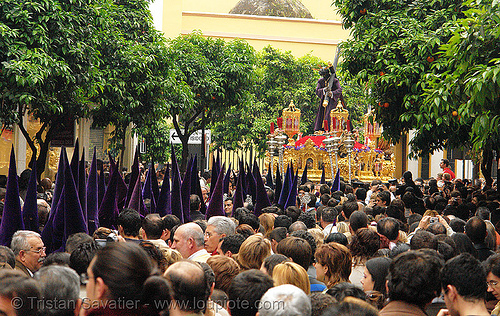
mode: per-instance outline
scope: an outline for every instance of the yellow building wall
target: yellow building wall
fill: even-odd
[[[297,57],[309,54],[319,57],[325,60],[330,60],[334,58],[337,44],[349,37],[349,31],[343,29],[335,8],[330,6],[331,1],[323,1],[303,0],[302,2],[316,19],[302,19],[262,16],[236,15],[227,13],[237,4],[238,0],[219,0],[211,1],[189,0],[164,0],[163,31],[166,37],[175,37],[181,34],[185,35],[199,29],[206,36],[231,40],[237,38],[244,39],[257,50],[261,50],[265,46],[270,45],[281,50],[290,51]]]

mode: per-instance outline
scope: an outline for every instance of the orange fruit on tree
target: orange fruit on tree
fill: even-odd
[[[365,8],[364,8],[360,10],[360,12],[363,16],[364,15],[367,13],[367,9]]]
[[[454,117],[458,116],[458,112],[456,110],[452,112],[452,114]]]
[[[385,72],[384,71],[380,71],[379,75],[382,76],[386,75],[385,74]]]
[[[386,102],[383,104],[384,108],[388,108],[389,107],[389,103],[387,102]]]
[[[431,63],[436,59],[432,56],[428,56],[430,57],[427,57],[427,61],[430,63]]]

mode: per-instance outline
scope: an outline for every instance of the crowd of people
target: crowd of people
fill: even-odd
[[[425,181],[412,178],[411,172],[405,172],[400,182],[375,180],[368,184],[357,181],[350,183],[340,182],[340,190],[332,192],[332,185],[305,181],[297,187],[296,204],[284,208],[276,203],[263,209],[257,217],[251,198],[243,206],[233,210],[232,190],[224,196],[224,216],[212,216],[206,219],[200,206],[209,204],[209,181],[202,179],[202,196],[191,194],[189,207],[191,222],[183,222],[175,215],[143,214],[131,208],[121,210],[116,220],[117,229],[101,226],[90,235],[82,232],[68,236],[63,252],[47,253],[40,233],[19,229],[12,237],[10,247],[0,246],[0,315],[259,315],[462,315],[500,315],[500,254],[496,253],[500,240],[500,196],[496,187],[486,187],[450,176]],[[39,199],[53,198],[47,183]],[[266,188],[269,201],[275,201],[272,185],[268,183]]]

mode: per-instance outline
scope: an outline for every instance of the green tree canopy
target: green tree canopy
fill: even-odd
[[[319,77],[318,70],[327,63],[309,54],[299,58],[294,57],[289,50],[284,52],[267,45],[262,51],[258,53],[255,68],[255,84],[252,90],[252,99],[241,108],[230,110],[224,121],[215,121],[211,126],[214,141],[225,148],[233,150],[239,148],[256,146],[260,153],[264,154],[266,150],[266,136],[269,132],[270,122],[276,122],[277,117],[281,116],[281,112],[292,102],[301,110],[301,118],[300,131],[305,135],[313,134],[315,117],[320,101],[316,95],[315,90]],[[362,124],[362,117],[367,107],[367,102],[362,87],[340,72],[339,76],[348,107],[355,124],[359,126]]]
[[[254,50],[249,44],[241,40],[226,42],[221,39],[203,37],[199,31],[184,36],[180,36],[169,41],[167,53],[168,59],[172,61],[176,68],[176,78],[180,92],[167,96],[167,102],[168,112],[172,118],[174,126],[183,145],[181,169],[184,170],[187,162],[188,154],[188,148],[187,144],[190,134],[214,122],[223,122],[229,110],[241,108],[249,99],[253,81]]]
[[[24,0],[5,0],[0,3],[0,103],[0,121],[6,125],[17,124],[34,153],[33,159],[37,158],[36,144],[41,145],[36,165],[41,173],[44,169],[49,145],[56,131],[80,118],[93,114],[97,125],[115,124],[118,138],[123,138],[125,127],[132,122],[139,126],[156,115],[163,104],[162,93],[172,90],[163,44],[161,37],[154,29],[146,0],[73,0],[69,1],[57,0],[30,1]],[[28,113],[40,120],[42,126],[33,139],[28,134],[21,118]]]

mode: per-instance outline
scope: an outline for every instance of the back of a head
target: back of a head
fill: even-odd
[[[77,246],[81,244],[81,243],[88,242],[92,241],[92,237],[86,233],[80,232],[81,233],[76,233],[69,236],[67,239],[65,248],[67,252],[71,254],[72,251],[77,248]]]
[[[455,248],[457,254],[465,253],[469,253],[475,257],[478,258],[478,253],[471,240],[465,233],[456,233],[452,235],[451,236],[451,237],[455,243],[456,247]]]
[[[256,269],[246,271],[242,272],[235,277],[231,283],[228,295],[230,302],[248,302],[244,304],[229,304],[229,308],[231,316],[255,316],[258,310],[258,302],[267,291],[274,286],[272,277]]]
[[[102,278],[109,291],[109,295],[111,299],[116,299],[120,298],[134,300],[141,296],[141,293],[144,283],[150,275],[153,269],[152,262],[146,252],[141,247],[134,243],[127,243],[120,242],[108,244],[97,252],[95,261],[90,265],[95,278]]]
[[[242,243],[245,241],[245,237],[243,235],[239,234],[235,234],[233,235],[227,236],[221,239],[222,243],[220,247],[222,251],[224,255],[225,254],[229,251],[233,254],[237,254],[238,253]]]
[[[378,258],[373,258],[367,261],[365,266],[370,274],[374,283],[373,290],[386,294],[386,278],[388,274],[390,265],[392,261],[390,258],[384,257],[376,257]]]
[[[345,234],[337,232],[336,233],[332,233],[328,235],[324,241],[324,243],[329,243],[333,242],[341,244],[345,246],[348,246],[348,240]]]
[[[292,233],[296,231],[307,231],[307,227],[304,222],[298,221],[296,221],[290,225],[287,232]]]
[[[301,211],[298,207],[294,206],[288,206],[285,211],[285,215],[289,216],[292,220],[292,222],[298,221],[297,220],[298,218],[301,213]]]
[[[321,218],[324,222],[329,223],[333,223],[335,222],[338,215],[338,212],[332,207],[325,207],[321,212]]]
[[[240,225],[245,224],[246,224],[252,227],[253,230],[258,230],[260,226],[260,223],[256,215],[252,213],[245,213],[247,214],[242,214],[238,220]]]
[[[181,223],[178,217],[172,214],[168,214],[162,218],[163,222],[163,227],[168,230],[171,231],[174,226],[181,224]]]
[[[377,223],[377,232],[386,237],[390,240],[395,240],[398,238],[399,234],[399,223],[396,219],[389,217],[388,217],[380,219]]]
[[[260,269],[263,261],[266,257],[270,255],[271,251],[271,245],[269,241],[262,236],[258,235],[252,235],[245,240],[242,244],[239,251],[237,260],[241,267],[246,270],[251,269]]]
[[[264,316],[307,316],[311,316],[311,303],[309,298],[302,290],[295,286],[290,284],[286,284],[278,286],[269,289],[262,297],[259,306],[259,315]]]
[[[235,276],[239,273],[240,269],[238,265],[235,260],[229,257],[219,255],[215,255],[208,258],[207,263],[212,269],[214,273],[215,277],[215,289],[219,289],[227,293],[230,283]]]
[[[474,244],[476,244],[483,243],[486,237],[487,233],[486,223],[481,219],[475,216],[470,218],[467,222],[465,226],[465,233],[471,240]]]
[[[341,302],[348,297],[352,297],[364,300],[366,299],[366,295],[362,288],[351,283],[347,282],[342,282],[337,284],[331,288],[327,290],[327,294],[332,296],[337,302]]]
[[[423,230],[418,230],[414,235],[411,240],[410,243],[411,250],[416,250],[425,248],[437,250],[438,248],[438,241],[435,235],[427,231]]]
[[[30,316],[37,315],[37,309],[41,295],[39,286],[36,281],[17,270],[5,269],[0,269],[0,298],[9,302],[14,299],[13,303],[17,302],[22,304],[16,306],[15,315],[20,316]]]
[[[387,285],[389,298],[393,301],[401,301],[419,306],[422,308],[429,303],[441,292],[439,277],[440,270],[443,264],[443,260],[439,256],[436,251],[429,251],[418,250],[405,252],[397,256],[390,265]]]
[[[459,295],[468,301],[484,301],[487,289],[486,276],[485,269],[478,260],[468,253],[464,253],[453,258],[446,262],[446,263],[441,271],[440,280],[441,278],[441,287],[446,293],[448,290],[448,285],[455,286]]]
[[[80,278],[72,268],[55,265],[43,267],[34,275],[41,289],[42,299],[47,302],[51,301],[55,302],[59,301],[65,304],[58,304],[56,309],[55,307],[47,304],[41,304],[40,315],[71,316],[75,314],[75,309],[79,307],[77,304],[79,298],[80,284]]]
[[[343,211],[346,218],[346,219],[350,219],[351,214],[356,211],[358,210],[358,205],[356,201],[351,201],[353,202],[345,202],[343,205]]]
[[[198,264],[192,261],[186,261],[174,262],[166,271],[164,275],[170,282],[172,289],[173,300],[175,300],[178,307],[183,311],[189,311],[197,313],[203,310],[206,306],[206,302],[210,289],[203,268]]]
[[[277,216],[274,223],[274,227],[276,228],[280,227],[284,227],[288,229],[291,224],[293,223],[292,219],[289,216],[285,215],[280,215],[278,216]]]
[[[310,244],[305,240],[301,238],[295,237],[288,237],[279,242],[276,249],[278,253],[286,256],[292,259],[296,263],[302,266],[306,270],[308,269],[312,259],[313,253]]]
[[[274,269],[275,266],[283,262],[290,261],[288,257],[281,254],[272,254],[272,255],[264,259],[263,266],[266,270],[268,275],[272,277]]]
[[[15,267],[15,256],[13,251],[9,248],[5,246],[0,246],[0,263],[7,263],[13,270]]]
[[[93,240],[83,243],[77,246],[77,248],[71,253],[70,258],[70,267],[76,271],[78,275],[86,273],[88,267],[93,258],[97,252],[98,249],[97,246]]]
[[[164,229],[163,225],[163,221],[159,214],[148,214],[144,219],[142,225],[142,227],[147,237],[147,239],[151,240],[160,239]]]
[[[358,229],[362,228],[366,228],[368,225],[369,220],[367,215],[363,212],[359,211],[354,211],[349,218],[349,223],[351,228],[355,233]]]
[[[126,208],[122,210],[118,216],[117,221],[117,225],[123,227],[124,233],[126,236],[130,236],[137,237],[142,224],[140,214],[135,210]]]
[[[270,240],[275,240],[279,243],[282,239],[286,238],[287,234],[287,228],[283,227],[277,227],[279,228],[274,228],[269,234],[269,236],[268,236]]]
[[[378,316],[378,312],[377,309],[365,301],[357,298],[351,297],[347,297],[346,299],[337,305],[333,305],[327,309],[323,312],[322,316],[328,316],[332,315],[341,316]]]
[[[201,202],[201,200],[199,196],[195,194],[191,194],[190,197],[190,211],[196,211],[200,208]]]

